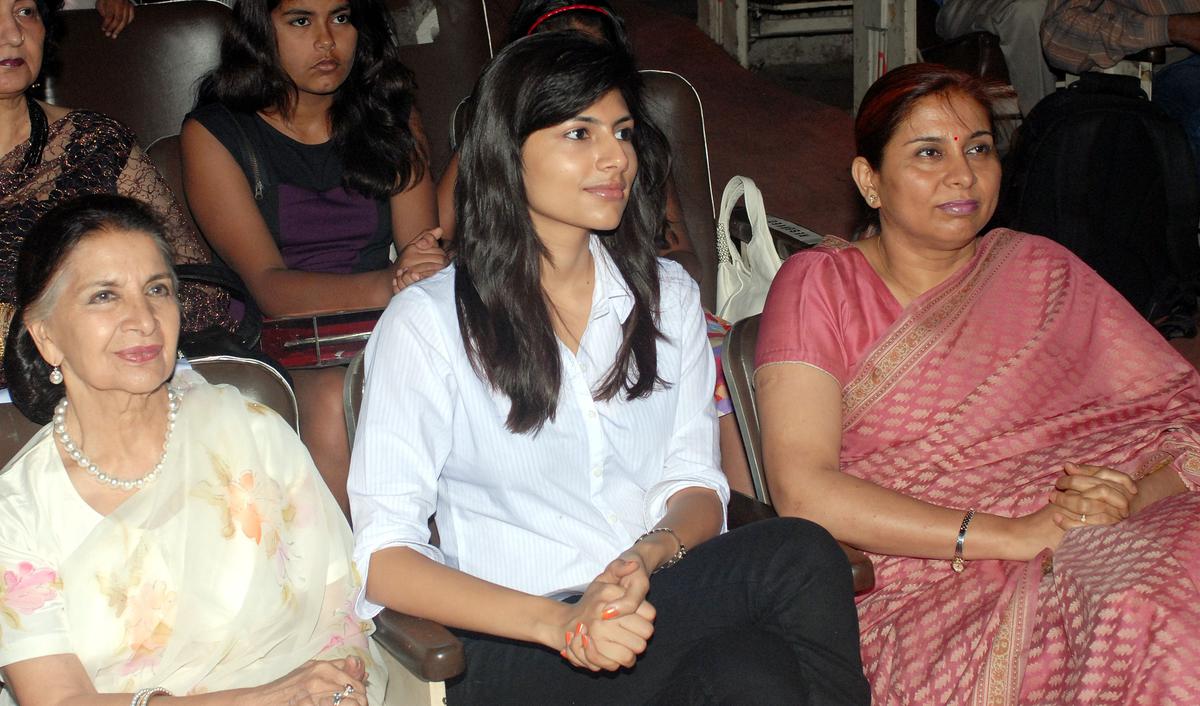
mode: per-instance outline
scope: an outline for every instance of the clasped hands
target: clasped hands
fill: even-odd
[[[560,655],[574,666],[598,672],[633,667],[654,631],[655,608],[645,599],[650,585],[650,574],[643,559],[636,551],[629,549],[612,561],[589,585],[578,603],[563,605],[568,609],[563,626],[563,648]]]
[[[1138,493],[1138,484],[1125,473],[1098,466],[1072,463],[1065,463],[1064,474],[1058,478],[1049,499],[1050,505],[1062,511],[1055,514],[1054,521],[1063,531],[1077,527],[1114,524],[1130,516],[1135,510],[1135,498]]]
[[[443,236],[443,228],[435,227],[423,231],[399,251],[396,261],[392,264],[392,290],[394,294],[411,284],[439,271],[448,264],[447,254],[440,245],[440,241]]]
[[[1016,552],[1011,558],[1030,559],[1045,549],[1056,550],[1068,530],[1080,527],[1110,525],[1121,521],[1137,511],[1139,504],[1139,485],[1127,474],[1104,467],[1068,462],[1063,465],[1064,474],[1058,477],[1045,505],[1033,513],[1009,520],[1015,531],[1012,547]]]

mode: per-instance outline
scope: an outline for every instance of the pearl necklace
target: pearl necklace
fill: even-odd
[[[74,461],[98,482],[111,488],[129,491],[141,488],[145,485],[154,481],[162,470],[180,404],[180,394],[169,387],[167,388],[168,400],[167,428],[163,444],[163,452],[155,466],[141,478],[125,480],[108,475],[89,459],[71,438],[67,430],[66,417],[68,402],[65,396],[56,406],[53,417],[53,428],[63,447]]]

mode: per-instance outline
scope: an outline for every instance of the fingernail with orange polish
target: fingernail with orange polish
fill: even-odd
[[[618,609],[610,606],[602,612],[602,619],[606,620],[610,620],[616,617],[618,617],[619,613]]]

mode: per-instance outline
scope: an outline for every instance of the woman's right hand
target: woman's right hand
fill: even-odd
[[[1035,512],[1011,519],[1013,526],[1013,539],[1020,549],[1018,559],[1032,559],[1045,549],[1056,550],[1064,535],[1067,528],[1061,524],[1066,518],[1067,511],[1053,504],[1048,504]]]
[[[341,706],[367,706],[366,690],[363,682],[367,676],[362,661],[354,656],[336,660],[313,660],[305,663],[280,679],[261,686],[243,691],[234,702],[235,706],[330,706],[336,693],[343,692],[349,685],[354,690],[340,700]]]
[[[638,656],[646,649],[647,643],[654,631],[653,622],[657,612],[649,602],[642,600],[634,612],[623,615],[611,609],[610,604],[624,596],[626,589],[622,586],[597,579],[589,585],[581,599],[573,605],[569,605],[563,628],[565,648],[559,653],[574,666],[595,671],[611,671],[633,667]]]
[[[392,283],[393,295],[405,287],[444,268],[448,263],[448,257],[439,244],[444,232],[441,227],[435,227],[422,232],[402,249],[392,267],[393,276]]]

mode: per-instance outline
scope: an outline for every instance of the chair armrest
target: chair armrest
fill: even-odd
[[[375,618],[376,630],[373,636],[377,643],[413,674],[425,682],[440,682],[448,680],[462,673],[465,667],[465,658],[462,643],[445,627],[435,622],[386,609]]]
[[[729,528],[733,529],[753,522],[778,516],[773,507],[748,496],[732,490],[727,510]],[[866,554],[859,550],[839,542],[849,561],[851,568],[854,592],[856,595],[871,591],[874,587],[875,581],[872,561]]]
[[[822,236],[809,229],[784,219],[767,214],[767,225],[777,253],[782,260],[800,250],[820,244],[824,240]],[[733,208],[730,215],[729,228],[731,238],[742,243],[749,243],[753,236],[748,214],[744,206],[738,205]]]
[[[839,545],[847,556],[851,566],[854,591],[856,596],[873,590],[875,586],[875,579],[872,561],[866,554],[859,550],[840,542]]]
[[[772,506],[761,502],[754,498],[735,491],[731,491],[727,511],[728,525],[730,530],[761,520],[777,517],[777,513]]]
[[[1157,65],[1161,65],[1166,63],[1166,46],[1157,46],[1155,47],[1149,47],[1125,57],[1126,61],[1145,62]]]

